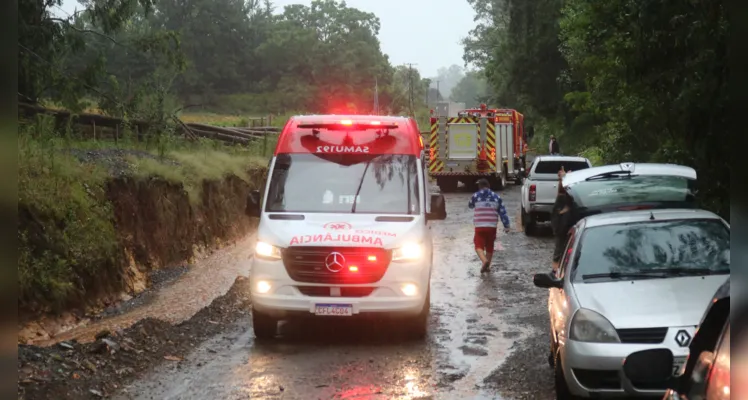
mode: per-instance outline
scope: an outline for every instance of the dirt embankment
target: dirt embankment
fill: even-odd
[[[82,275],[76,285],[80,295],[56,312],[42,302],[28,303],[19,302],[19,316],[20,322],[19,343],[46,339],[55,333],[79,324],[83,320],[120,301],[143,292],[149,285],[149,274],[153,271],[187,262],[203,251],[214,249],[242,237],[251,231],[256,223],[245,215],[246,197],[250,189],[258,187],[265,180],[265,168],[255,168],[250,173],[249,183],[235,176],[229,176],[221,181],[203,181],[199,201],[190,201],[189,195],[180,185],[156,178],[146,179],[119,177],[108,180],[105,196],[111,204],[111,213],[117,237],[117,257],[108,265],[97,266],[95,273]],[[45,239],[42,224],[35,224],[35,218],[21,219],[19,230],[30,232],[42,243]],[[42,244],[51,247],[53,243]]]

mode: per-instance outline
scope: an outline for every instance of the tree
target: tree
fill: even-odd
[[[647,161],[670,162],[693,166],[699,173],[700,199],[703,205],[729,217],[729,173],[723,160],[727,160],[726,89],[726,46],[728,26],[721,1],[696,0],[689,2],[648,2],[643,0],[596,2],[585,0],[470,0],[478,15],[476,27],[464,41],[466,62],[482,70],[495,94],[495,103],[524,111],[527,124],[536,125],[536,138],[542,139],[552,133],[562,137],[567,152],[597,154],[600,162]]]
[[[481,71],[468,71],[464,76],[451,91],[450,98],[452,101],[465,103],[467,107],[473,107],[478,105],[481,103],[489,103],[491,95],[488,90],[488,85]]]
[[[448,67],[443,67],[438,69],[436,77],[431,80],[439,82],[438,87],[440,93],[446,93],[448,96],[452,90],[464,76],[464,71],[462,67],[458,65],[454,64]]]

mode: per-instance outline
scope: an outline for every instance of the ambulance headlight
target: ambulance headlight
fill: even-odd
[[[417,243],[406,243],[401,247],[393,250],[393,254],[392,261],[410,261],[417,260],[421,258],[423,253],[423,249],[421,245]]]
[[[267,259],[272,260],[276,260],[281,259],[281,253],[280,248],[261,241],[257,241],[255,248],[255,255],[259,258]]]

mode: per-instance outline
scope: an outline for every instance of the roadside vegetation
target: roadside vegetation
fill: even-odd
[[[535,126],[536,137],[532,144],[542,152],[551,134],[556,134],[564,154],[584,154],[597,163],[636,162],[667,162],[693,166],[698,173],[699,197],[703,206],[729,219],[729,170],[727,165],[729,142],[726,117],[727,83],[726,47],[728,24],[722,1],[700,0],[685,2],[558,0],[469,0],[480,17],[476,27],[464,41],[465,61],[477,66],[481,76],[488,84],[492,102],[522,111],[526,117],[526,124]]]
[[[182,140],[154,140],[139,142],[127,135],[117,143],[85,139],[72,130],[61,133],[55,130],[53,119],[40,116],[35,122],[26,122],[21,125],[18,144],[19,176],[18,206],[20,216],[18,236],[19,244],[18,276],[20,306],[35,310],[61,308],[83,300],[98,289],[90,283],[120,280],[122,254],[112,206],[107,188],[111,179],[162,180],[182,187],[194,207],[200,205],[204,181],[220,181],[228,176],[235,176],[252,185],[249,170],[266,167],[267,160],[259,143],[248,146],[231,146],[205,139],[190,142]]]

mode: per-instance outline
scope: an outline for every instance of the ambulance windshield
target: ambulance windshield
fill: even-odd
[[[356,201],[355,214],[419,214],[421,205],[419,193],[417,162],[414,155],[334,154],[321,158],[314,154],[278,154],[270,179],[266,212],[329,213],[351,213]]]

